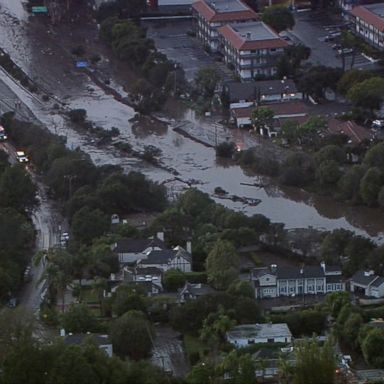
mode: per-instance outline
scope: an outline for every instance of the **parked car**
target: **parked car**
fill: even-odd
[[[373,128],[377,128],[382,129],[384,126],[384,120],[380,120],[378,119],[373,121],[371,127]]]
[[[339,55],[344,55],[351,54],[353,53],[353,49],[349,48],[340,48],[342,49],[338,49],[338,51],[337,51]]]
[[[16,154],[16,158],[18,162],[23,163],[27,163],[29,160],[25,153],[22,151],[17,151]]]
[[[338,50],[342,49],[342,45],[340,44],[333,44],[332,47],[332,49],[337,50]]]

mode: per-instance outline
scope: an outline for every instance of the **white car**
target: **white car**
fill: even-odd
[[[28,158],[23,151],[17,151],[16,154],[17,161],[21,163],[26,163],[30,160]]]
[[[384,120],[382,120],[376,119],[378,120],[374,120],[372,123],[372,126],[370,127],[375,128],[380,128],[380,129],[384,127]]]
[[[4,127],[3,128],[0,124],[0,141],[4,141],[8,138],[7,137]]]

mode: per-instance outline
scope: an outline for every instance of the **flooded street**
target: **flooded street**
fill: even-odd
[[[93,144],[89,137],[73,130],[63,116],[63,111],[75,108],[86,108],[89,120],[106,129],[117,127],[120,132],[119,140],[129,142],[135,150],[142,151],[146,145],[154,145],[162,150],[161,160],[165,167],[175,169],[179,174],[179,178],[212,195],[215,188],[219,186],[230,194],[262,200],[258,206],[251,206],[228,200],[217,200],[229,207],[247,214],[261,213],[275,222],[283,222],[287,228],[308,227],[330,230],[338,228],[345,228],[374,238],[379,242],[384,239],[384,217],[376,210],[363,207],[350,207],[336,202],[331,199],[312,195],[294,188],[281,188],[269,179],[246,175],[239,166],[220,163],[216,159],[215,150],[190,139],[172,130],[182,123],[189,123],[197,135],[209,133],[210,141],[215,139],[215,126],[208,122],[201,122],[188,110],[180,111],[176,119],[171,119],[168,126],[154,121],[144,125],[129,122],[135,114],[133,109],[108,95],[85,75],[76,71],[69,55],[61,50],[52,32],[46,34],[43,39],[36,39],[36,34],[49,30],[46,26],[41,27],[34,19],[31,24],[19,0],[0,0],[0,46],[8,52],[17,64],[43,87],[52,91],[57,98],[66,103],[65,109],[61,108],[53,112],[54,98],[47,102],[42,102],[40,97],[29,94],[0,70],[0,91],[3,96],[3,89],[7,89],[9,100],[17,96],[52,132],[66,136],[69,148],[79,147],[89,154],[96,164],[119,164],[127,171],[134,169],[142,172],[151,179],[163,183],[169,187],[170,191],[178,191],[186,184],[170,182],[175,178],[170,172],[148,164],[138,159],[123,156],[112,146],[100,148]],[[220,138],[228,136],[243,149],[257,143],[257,139],[249,137],[248,133],[230,130],[217,132]],[[243,185],[261,183],[265,188]],[[6,111],[6,106],[0,103],[1,112]]]

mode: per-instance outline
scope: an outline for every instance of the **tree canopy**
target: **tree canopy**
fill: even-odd
[[[290,10],[286,7],[277,5],[278,6],[274,6],[268,7],[263,11],[262,16],[262,20],[269,25],[275,30],[279,33],[284,30],[294,28],[295,22],[293,15]]]

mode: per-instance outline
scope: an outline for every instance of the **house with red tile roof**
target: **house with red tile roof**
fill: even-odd
[[[374,136],[372,132],[368,129],[360,125],[353,121],[342,121],[335,119],[328,119],[328,133],[334,135],[344,135],[348,137],[348,143],[355,145],[359,144],[365,140],[372,140]]]
[[[217,51],[219,47],[219,39],[218,28],[226,24],[236,22],[242,22],[259,20],[259,15],[240,0],[199,0],[192,4],[192,11],[196,21],[196,29],[197,37],[208,47],[213,51]]]
[[[223,26],[218,29],[221,39],[221,51],[227,64],[232,64],[237,75],[243,80],[251,80],[258,76],[263,75],[267,77],[275,76],[277,70],[276,66],[278,61],[284,53],[289,44],[263,22],[252,22],[229,24]]]
[[[358,36],[362,38],[374,47],[380,50],[384,50],[384,3],[381,2],[379,3],[358,6],[353,8],[351,12],[354,24],[354,31]]]

